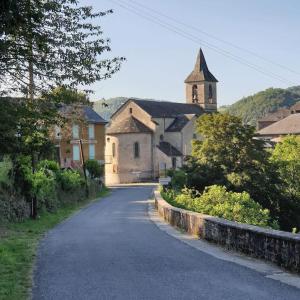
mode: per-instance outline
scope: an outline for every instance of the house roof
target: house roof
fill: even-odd
[[[300,110],[300,101],[294,104],[294,105],[290,107],[290,110],[293,112],[299,112]]]
[[[258,134],[267,136],[271,135],[275,135],[296,134],[300,134],[300,113],[295,113],[297,114],[292,114],[283,119],[272,124],[258,131]]]
[[[130,133],[152,133],[152,130],[141,122],[132,116],[131,116],[127,118],[119,121],[115,121],[108,126],[106,132],[108,134]]]
[[[262,121],[273,121],[275,122],[280,120],[286,117],[291,114],[290,109],[284,108],[282,108],[272,113],[270,113],[258,120],[259,122]]]
[[[189,116],[183,115],[177,116],[174,120],[166,130],[166,132],[180,132],[190,120],[191,119],[187,117]]]
[[[198,54],[194,68],[194,69],[187,78],[186,77],[185,83],[190,83],[202,81],[217,82],[219,82],[209,70],[202,50],[200,47],[200,50]]]
[[[96,124],[107,124],[108,122],[104,119],[96,112],[94,111],[92,107],[85,105],[73,105],[75,106],[69,105],[62,105],[59,110],[63,115],[70,116],[75,116],[83,118],[86,122]]]
[[[173,118],[179,116],[177,115],[190,114],[200,115],[204,113],[204,111],[199,105],[195,104],[191,104],[174,102],[162,101],[147,100],[135,99],[136,98],[128,100],[134,101],[133,102],[135,103],[150,115],[151,117],[156,118],[166,118],[170,117]]]
[[[182,156],[182,154],[178,149],[173,146],[168,142],[162,141],[158,146],[157,144],[157,148],[161,151],[168,156]]]

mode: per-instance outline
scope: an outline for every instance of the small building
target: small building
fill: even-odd
[[[112,115],[111,120],[106,132],[106,156],[105,175],[107,184],[129,183],[150,180],[159,177],[160,172],[168,169],[181,167],[186,156],[190,155],[192,150],[191,141],[198,138],[195,132],[195,121],[201,115],[207,112],[215,112],[217,109],[217,80],[208,69],[202,50],[200,49],[194,68],[190,75],[185,79],[186,91],[186,103],[144,100],[134,98],[130,99],[125,103]]]
[[[105,126],[108,122],[106,121],[89,106],[81,106],[77,107],[69,106],[63,106],[60,111],[68,120],[63,127],[55,126],[53,133],[54,133],[54,140],[57,150],[57,156],[61,167],[66,168],[76,168],[82,166],[82,160],[94,159],[104,164],[105,133]]]
[[[257,129],[260,130],[264,128],[285,118],[291,114],[291,110],[287,108],[281,108],[274,112],[270,113],[258,120],[257,125]]]
[[[285,118],[274,123],[258,131],[258,137],[267,141],[276,142],[280,141],[282,137],[292,134],[295,135],[300,135],[300,113],[293,113],[291,114]]]

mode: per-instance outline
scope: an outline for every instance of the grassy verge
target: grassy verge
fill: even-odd
[[[66,206],[60,208],[54,213],[44,213],[36,220],[28,220],[22,223],[6,224],[0,224],[0,300],[18,300],[27,299],[30,295],[30,291],[32,283],[32,269],[35,258],[38,242],[45,232],[52,228],[56,225],[87,204],[93,201],[93,199],[88,199],[77,203],[65,205]],[[97,198],[105,196],[108,192],[108,189],[104,188],[97,196]]]

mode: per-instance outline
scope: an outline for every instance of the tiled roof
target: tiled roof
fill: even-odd
[[[92,107],[88,106],[84,106],[84,113],[86,121],[90,122],[88,123],[103,124],[107,124],[108,122],[101,117],[96,111],[94,111]]]
[[[131,116],[127,118],[119,121],[115,121],[108,126],[105,133],[110,134],[129,133],[152,133],[152,130],[141,122],[132,116]]]
[[[300,110],[300,102],[295,103],[292,107],[291,105],[290,109],[291,111],[295,112],[299,112]]]
[[[258,120],[259,122],[262,121],[278,121],[286,117],[291,114],[290,109],[284,108],[282,108],[272,113],[270,113]]]
[[[175,118],[175,119],[166,130],[166,132],[180,132],[185,126],[189,121],[190,120],[186,115],[182,115]]]
[[[300,134],[300,113],[295,113],[297,114],[292,114],[287,117],[264,128],[258,131],[258,134],[267,136],[270,135],[279,135],[284,134],[282,135],[289,134]]]
[[[179,115],[187,114],[191,114],[200,115],[204,113],[204,111],[199,105],[195,104],[179,103],[175,102],[161,101],[148,100],[134,99],[129,99],[132,101],[142,108],[145,111],[150,115],[155,118],[164,118],[171,117],[175,118]]]
[[[187,78],[186,77],[185,83],[190,83],[202,81],[217,82],[219,82],[209,70],[207,66],[206,61],[201,48],[200,50],[197,57],[196,63],[194,69]]]
[[[182,153],[176,148],[169,143],[164,141],[162,141],[158,146],[157,144],[158,149],[168,156],[172,157],[173,156],[182,156]]]

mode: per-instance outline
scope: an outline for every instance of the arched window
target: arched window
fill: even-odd
[[[193,103],[198,102],[198,93],[197,88],[198,90],[197,85],[193,85],[192,90],[192,99]]]
[[[164,135],[162,133],[160,136],[160,141],[163,141],[164,139]]]
[[[112,143],[112,157],[115,157],[116,151],[115,143]]]
[[[140,149],[139,144],[140,143],[136,142],[134,144],[134,158],[139,158],[140,156]]]
[[[210,101],[211,104],[213,100],[213,89],[211,84],[209,84],[209,97],[208,97]]]

